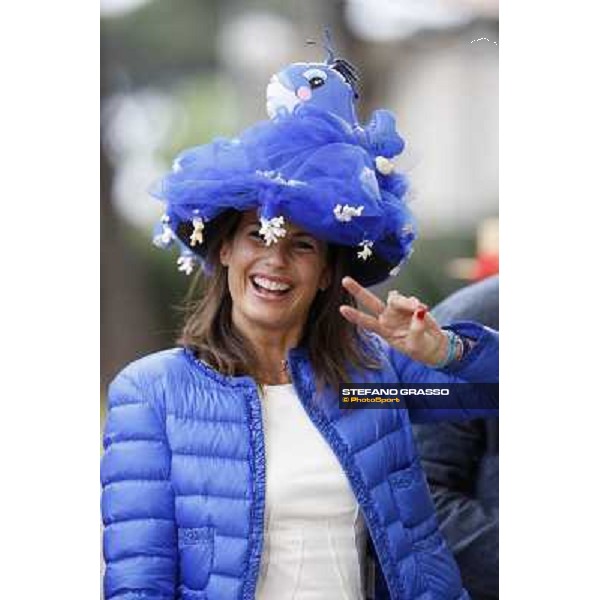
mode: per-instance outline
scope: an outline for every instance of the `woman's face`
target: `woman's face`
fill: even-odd
[[[220,251],[221,264],[228,267],[228,284],[233,303],[232,318],[237,327],[247,334],[258,328],[300,335],[313,300],[318,290],[327,288],[329,281],[329,271],[326,261],[326,244],[293,225],[286,223],[287,235],[268,247],[259,233],[260,226],[255,211],[245,211],[232,239],[224,242]]]

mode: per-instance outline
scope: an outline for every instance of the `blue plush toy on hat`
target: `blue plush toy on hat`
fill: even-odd
[[[267,110],[270,120],[257,123],[234,139],[217,138],[212,143],[185,150],[175,159],[172,170],[155,187],[153,194],[166,203],[166,209],[154,238],[155,244],[163,248],[176,242],[182,251],[178,260],[179,268],[189,274],[197,261],[203,265],[206,248],[204,238],[215,218],[228,209],[243,211],[256,208],[262,226],[260,232],[268,246],[286,234],[286,222],[292,222],[323,241],[353,248],[348,273],[363,285],[372,285],[396,274],[409,255],[415,236],[413,219],[405,203],[407,184],[405,177],[395,171],[391,158],[403,152],[404,142],[396,131],[394,115],[386,110],[376,110],[365,128],[359,125],[355,110],[358,77],[353,65],[335,56],[327,36],[328,59],[323,63],[293,63],[274,75],[267,86]]]

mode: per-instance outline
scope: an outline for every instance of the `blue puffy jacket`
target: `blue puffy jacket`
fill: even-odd
[[[127,366],[111,384],[102,463],[105,575],[105,599],[134,600],[248,600],[254,598],[262,550],[265,495],[265,456],[260,397],[255,382],[249,377],[225,377],[194,358],[189,350],[178,348],[152,354]],[[362,510],[385,582],[383,594],[395,600],[467,600],[455,562],[439,532],[434,509],[413,442],[411,422],[488,416],[496,409],[433,408],[421,400],[410,400],[408,408],[339,410],[336,391],[328,390],[316,397],[313,373],[305,348],[296,348],[288,356],[293,383],[309,417],[337,455]],[[405,357],[378,338],[382,367],[354,379],[363,382],[498,382],[498,333],[471,323],[453,324],[452,329],[478,342],[455,370],[435,371]],[[497,403],[497,396],[480,401]]]

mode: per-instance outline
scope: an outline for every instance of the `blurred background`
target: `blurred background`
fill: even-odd
[[[265,88],[271,74],[291,62],[321,60],[326,56],[320,45],[324,25],[331,28],[337,53],[356,65],[361,73],[359,115],[364,123],[374,108],[388,108],[396,114],[398,129],[408,146],[397,162],[412,181],[411,206],[420,224],[414,255],[398,277],[372,289],[383,297],[391,287],[433,305],[456,289],[498,271],[498,1],[490,0],[101,0],[101,380],[103,387],[129,360],[172,345],[181,321],[175,307],[180,305],[190,280],[176,268],[177,253],[157,249],[151,242],[153,226],[162,213],[161,204],[147,194],[148,187],[168,169],[176,153],[186,147],[206,143],[216,136],[233,136],[265,115]],[[307,39],[319,42],[308,46]]]

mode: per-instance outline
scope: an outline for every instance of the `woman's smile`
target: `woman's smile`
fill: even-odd
[[[290,281],[286,279],[265,274],[259,273],[250,276],[250,281],[253,289],[259,297],[270,301],[277,300],[283,300],[289,295],[293,287]]]

